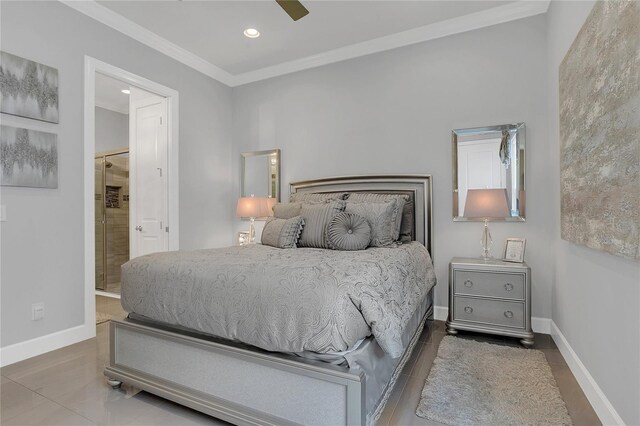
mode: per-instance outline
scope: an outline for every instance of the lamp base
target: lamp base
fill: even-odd
[[[484,221],[484,226],[483,233],[481,241],[482,250],[480,258],[486,260],[493,259],[491,252],[492,238],[488,226],[488,221],[486,218]]]
[[[255,223],[255,218],[251,217],[250,219],[250,223],[249,234],[248,244],[255,244],[255,234],[256,234],[255,230],[255,226],[254,221]]]

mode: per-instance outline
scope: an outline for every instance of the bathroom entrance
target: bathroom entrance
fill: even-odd
[[[95,289],[111,293],[120,294],[121,266],[130,259],[129,242],[129,149],[123,149],[109,152],[98,153],[95,158],[95,270]]]
[[[152,252],[179,249],[178,156],[178,92],[140,76],[90,57],[85,56],[84,125],[84,156],[85,266],[85,326],[93,328],[108,321],[114,316],[121,317],[125,314],[119,303],[121,291],[121,267],[131,259]]]

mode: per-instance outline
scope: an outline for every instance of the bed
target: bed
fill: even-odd
[[[432,217],[430,176],[401,175],[329,178],[291,183],[290,192],[362,192],[406,194],[412,207],[411,241],[394,248],[374,248],[347,254],[323,249],[300,249],[286,250],[257,246],[159,254],[150,258],[136,258],[128,264],[127,276],[137,285],[123,286],[123,307],[130,313],[127,319],[111,321],[111,352],[105,374],[114,388],[124,382],[221,419],[238,424],[332,424],[364,425],[374,423],[381,412],[400,372],[411,354],[426,320],[433,316]],[[384,283],[400,280],[409,283],[402,288]],[[382,274],[387,280],[375,280]]]

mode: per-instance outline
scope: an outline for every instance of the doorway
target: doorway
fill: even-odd
[[[178,203],[178,93],[174,90],[92,58],[85,56],[85,131],[84,135],[85,187],[85,328],[92,327],[95,334],[97,295],[119,298],[120,288],[120,266],[132,257],[154,251],[177,250],[179,238]],[[97,133],[102,122],[98,116],[104,108],[127,115],[126,137],[108,137],[106,147]],[[110,96],[120,105],[110,106],[104,102],[104,96],[98,96],[106,80],[111,87]]]
[[[95,258],[95,289],[102,291],[119,295],[121,282],[121,265],[127,262],[130,258],[129,239],[130,220],[129,213],[129,149],[125,150],[98,154],[95,158]]]

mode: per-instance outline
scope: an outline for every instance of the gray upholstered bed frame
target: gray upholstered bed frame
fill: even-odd
[[[104,372],[111,386],[118,387],[123,382],[194,409],[235,424],[264,425],[308,424],[364,425],[368,422],[365,406],[365,375],[359,370],[267,351],[249,349],[210,338],[169,328],[124,319],[110,321],[110,358]],[[322,192],[384,192],[409,194],[415,205],[414,239],[423,243],[433,256],[432,200],[431,177],[414,175],[377,175],[319,179],[291,183],[291,191]],[[380,413],[400,371],[409,358],[422,330],[423,321],[401,359],[376,411]],[[432,305],[427,311],[424,319],[433,317]],[[376,416],[370,416],[369,422],[373,422]]]

